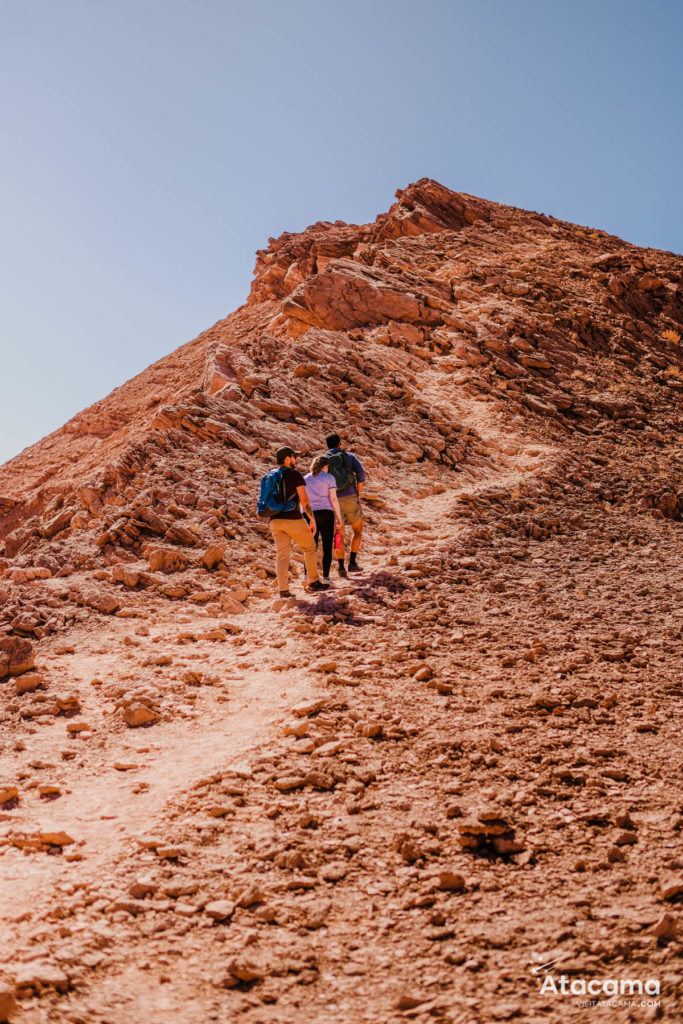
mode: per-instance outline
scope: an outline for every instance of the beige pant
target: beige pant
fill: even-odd
[[[316,548],[314,538],[304,519],[271,519],[270,528],[274,538],[276,550],[276,570],[279,591],[288,590],[290,554],[292,540],[303,550],[309,583],[315,583],[318,579]]]
[[[363,521],[363,514],[358,495],[353,495],[343,496],[338,498],[342,518],[344,523],[352,525]]]

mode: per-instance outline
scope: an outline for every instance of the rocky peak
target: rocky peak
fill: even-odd
[[[396,192],[397,201],[386,214],[380,214],[372,224],[350,225],[343,222],[317,222],[298,234],[286,233],[275,239],[270,238],[268,248],[258,252],[249,302],[253,303],[282,298],[293,291],[306,277],[321,272],[332,259],[354,258],[357,248],[365,243],[378,244],[388,240],[448,230],[455,231],[479,220],[490,220],[494,212],[508,209],[497,204],[452,191],[430,179],[425,178]]]
[[[490,221],[495,212],[508,209],[497,204],[461,193],[453,192],[432,179],[424,178],[404,189],[397,190],[395,194],[397,201],[387,213],[377,217],[372,235],[373,241],[426,234],[447,230],[456,231],[479,220]]]

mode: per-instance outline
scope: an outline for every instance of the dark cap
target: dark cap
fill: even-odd
[[[293,449],[289,446],[282,446],[276,450],[276,459],[279,465],[282,465],[287,457],[296,456],[296,454]]]

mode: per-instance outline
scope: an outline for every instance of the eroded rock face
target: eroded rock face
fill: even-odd
[[[390,275],[370,270],[351,261],[329,261],[322,271],[303,282],[282,305],[282,313],[310,325],[335,330],[396,321],[414,322],[419,319],[420,307],[416,297],[393,283]]]

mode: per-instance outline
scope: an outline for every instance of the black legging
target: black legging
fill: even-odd
[[[323,575],[328,577],[332,561],[335,519],[334,512],[330,510],[314,510],[314,513],[317,529],[315,537],[316,548],[320,537],[322,540],[323,556],[322,563]]]

